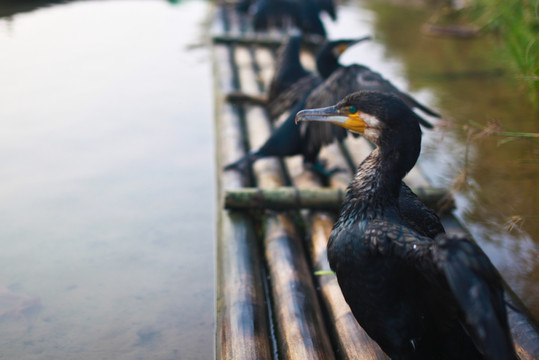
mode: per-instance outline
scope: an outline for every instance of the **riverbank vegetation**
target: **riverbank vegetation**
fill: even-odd
[[[510,61],[509,62],[523,82],[529,89],[530,97],[535,106],[539,108],[539,42],[538,38],[539,28],[539,0],[513,0],[509,1],[493,0],[470,0],[468,1],[453,1],[453,15],[457,13],[466,17],[471,24],[483,32],[489,32],[495,34],[501,40],[502,50]]]

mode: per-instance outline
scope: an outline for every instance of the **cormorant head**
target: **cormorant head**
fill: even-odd
[[[324,108],[302,110],[296,114],[296,123],[300,121],[318,121],[329,122],[347,129],[353,132],[363,134],[366,138],[385,150],[398,148],[405,152],[409,152],[412,157],[419,155],[421,135],[417,115],[399,98],[392,94],[375,91],[359,91],[347,96],[336,105]]]
[[[370,36],[366,36],[361,38],[355,39],[346,39],[334,40],[326,42],[324,46],[320,50],[317,54],[316,58],[317,68],[318,71],[323,78],[327,78],[339,67],[338,58],[350,47],[356,44],[365,40],[369,40],[372,38]]]

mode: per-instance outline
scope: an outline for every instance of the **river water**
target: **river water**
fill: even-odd
[[[0,5],[0,129],[0,359],[211,359],[213,353],[215,180],[211,64],[209,50],[201,45],[210,5],[202,1],[128,0],[90,0],[40,7],[45,1],[34,0]],[[538,132],[539,121],[522,88],[505,69],[508,65],[499,57],[494,39],[463,40],[427,37],[421,33],[421,25],[429,19],[433,9],[371,1],[342,3],[337,24],[325,19],[331,38],[373,35],[375,40],[357,45],[342,56],[343,63],[359,62],[371,67],[445,116],[436,131],[425,131],[421,165],[434,185],[453,188],[457,204],[456,215],[469,229],[534,315],[539,319],[539,233],[538,216],[539,151],[536,143],[520,140],[499,145],[499,137],[470,136],[463,126],[469,119],[484,124],[495,119],[511,130]],[[525,219],[520,228],[507,231],[505,222],[515,214]]]
[[[80,1],[37,9],[0,19],[0,200],[0,359],[211,359],[213,354],[214,284],[214,214],[215,192],[213,119],[209,49],[200,47],[209,5],[201,1],[188,1],[175,5],[165,1]]]

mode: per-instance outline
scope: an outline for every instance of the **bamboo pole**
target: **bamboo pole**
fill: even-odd
[[[225,208],[230,209],[254,209],[289,210],[305,208],[314,209],[329,209],[338,210],[344,198],[344,192],[340,190],[326,188],[312,189],[300,189],[293,187],[281,187],[269,190],[257,188],[245,188],[237,190],[230,190],[225,193]]]
[[[507,285],[506,288],[506,302],[512,305],[506,307],[508,315],[508,318],[517,354],[521,360],[535,360],[539,359],[539,325],[536,320],[534,320],[520,300]]]
[[[264,252],[270,278],[270,286],[275,332],[280,359],[302,360],[307,359],[334,359],[329,338],[325,330],[318,301],[306,259],[296,230],[292,221],[287,215],[268,213],[263,220]],[[237,55],[237,59],[241,64],[240,69],[241,89],[250,93],[260,92],[263,88],[263,80],[256,77],[254,70],[262,71],[263,63],[252,63],[262,56],[246,50]],[[262,109],[255,106],[246,106],[246,121],[248,129],[249,141],[254,148],[261,146],[271,133],[270,121]],[[260,188],[270,189],[284,185],[282,170],[278,159],[262,159],[253,164],[253,172]]]
[[[249,34],[245,34],[241,36],[228,34],[216,34],[212,36],[213,42],[217,44],[227,44],[243,46],[259,46],[276,49],[283,44],[285,37],[281,34],[277,34],[274,36],[266,34],[261,34],[251,33]],[[309,48],[315,49],[323,44],[320,37],[310,36],[304,36],[302,39],[302,43]]]
[[[216,270],[216,360],[268,360],[273,359],[270,342],[271,338],[268,313],[265,304],[266,296],[262,285],[263,281],[259,253],[256,243],[252,220],[246,214],[219,210],[218,215],[217,259]],[[233,49],[223,46],[213,46],[213,52],[216,95],[217,165],[220,170],[224,164],[236,159],[245,153],[240,129],[238,108],[224,102],[221,91],[228,91],[235,88],[236,78],[230,62]],[[238,188],[249,184],[246,177],[236,172],[220,173],[217,192],[222,193],[224,188]],[[220,13],[223,18],[227,14]],[[226,23],[223,19],[220,23]]]
[[[264,294],[261,260],[251,219],[243,213],[232,212],[221,210],[218,239],[217,284],[218,282],[216,325],[216,358],[223,360],[256,360],[260,359],[269,360],[273,358],[270,343],[271,336],[269,330],[266,301]]]
[[[266,259],[268,264],[274,308],[274,316],[277,320],[275,325],[279,348],[279,359],[329,359],[333,359],[334,355],[329,338],[326,332],[319,303],[315,291],[313,281],[301,240],[289,216],[282,214],[278,214],[274,216],[269,216],[265,222],[266,230],[264,240]]]
[[[234,190],[226,190],[224,197],[224,206],[228,209],[244,210],[253,209],[288,210],[298,209],[327,210],[339,210],[344,200],[345,192],[342,188],[317,188],[278,187],[270,189],[250,188],[245,188]],[[425,204],[435,205],[441,200],[450,196],[445,189],[430,188],[414,188],[412,189]]]

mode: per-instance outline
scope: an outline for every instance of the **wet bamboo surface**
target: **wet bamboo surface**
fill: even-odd
[[[320,156],[330,168],[336,167],[345,170],[334,175],[324,187],[316,176],[304,169],[300,156],[281,160],[274,158],[260,159],[251,168],[251,174],[245,176],[236,171],[222,172],[222,167],[263,144],[274,128],[262,104],[227,102],[226,95],[235,92],[242,92],[264,98],[266,85],[272,77],[277,46],[285,34],[255,34],[249,30],[248,22],[226,6],[216,6],[212,28],[216,110],[216,128],[219,206],[218,213],[216,359],[357,359],[361,360],[388,359],[376,343],[370,339],[357,323],[343,297],[334,275],[314,276],[316,270],[329,270],[326,253],[326,244],[335,219],[335,212],[321,210],[315,206],[303,211],[298,193],[316,193],[326,201],[340,201],[357,165],[373,148],[364,139],[348,137],[343,146],[333,144],[324,148]],[[539,338],[537,329],[525,312],[507,307],[518,353],[521,359],[539,359]],[[452,207],[446,192],[431,188],[417,167],[404,179],[412,188],[425,189],[427,195],[435,192],[436,198],[430,204],[445,204],[446,209]],[[255,193],[254,205],[243,211],[225,209],[225,197],[244,192]],[[280,201],[288,204],[269,210],[267,204],[260,205],[260,193],[280,193]],[[447,211],[441,218],[447,231],[465,231]],[[305,67],[314,67],[312,55],[306,54],[302,57]],[[509,292],[508,299],[517,309],[521,308],[520,302]]]

